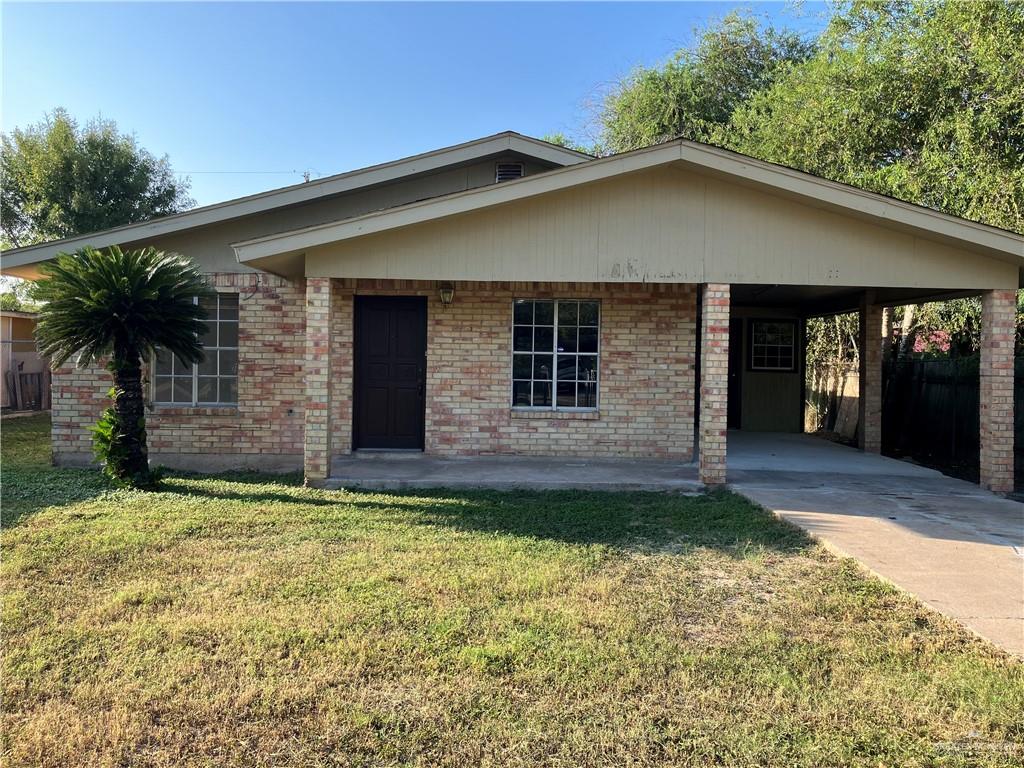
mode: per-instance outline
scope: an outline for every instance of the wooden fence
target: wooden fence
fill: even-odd
[[[3,385],[6,391],[8,407],[12,410],[49,410],[51,406],[51,378],[49,370],[44,370],[40,372],[24,372],[20,370],[5,370]]]
[[[804,428],[805,432],[834,432],[843,439],[852,442],[856,438],[859,396],[859,374],[856,364],[823,365],[808,369],[807,376]]]

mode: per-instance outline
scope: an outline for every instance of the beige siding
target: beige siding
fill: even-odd
[[[312,276],[409,279],[518,280],[621,282],[708,282],[973,289],[1016,286],[1018,266],[750,188],[668,165],[460,215],[321,246],[306,252],[306,273]]]
[[[250,268],[239,264],[230,243],[350,217],[415,201],[480,187],[494,182],[495,163],[501,161],[520,161],[516,156],[502,156],[464,166],[367,189],[361,189],[347,194],[233,220],[182,233],[134,242],[129,245],[153,245],[161,249],[183,253],[200,263],[206,272],[251,272]],[[545,165],[525,160],[525,173],[529,175],[546,169]]]

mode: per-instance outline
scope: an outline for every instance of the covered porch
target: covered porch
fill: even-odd
[[[665,473],[644,483],[686,483],[691,459],[698,483],[711,487],[729,482],[729,442],[740,439],[740,450],[759,443],[741,440],[744,434],[803,432],[805,365],[804,325],[811,316],[855,310],[859,315],[858,442],[864,454],[881,453],[883,364],[891,306],[973,294],[982,299],[980,446],[981,487],[1003,494],[1013,490],[1013,359],[1016,297],[1014,290],[956,291],[923,288],[837,287],[769,284],[659,284],[508,283],[344,280],[310,277],[307,281],[306,474],[311,480],[333,484],[348,477],[343,467],[360,468],[354,477],[366,479],[362,455],[403,467],[412,475],[394,482],[429,482],[434,474],[458,480],[462,457],[477,458],[476,473],[497,483],[516,481],[515,464],[544,488],[544,457],[561,456],[577,469],[552,483],[606,483],[611,487],[635,487],[616,461],[619,457],[661,460]],[[376,296],[395,302],[418,301],[416,348],[398,361],[382,358],[383,370],[410,370],[418,378],[385,383],[407,393],[408,443],[372,445],[359,440],[359,427],[385,412],[358,389],[360,350],[392,342],[359,332],[359,302]],[[595,395],[586,408],[564,408],[551,396],[562,383],[549,366],[564,355],[560,344],[520,355],[519,331],[553,334],[551,327],[525,326],[512,309],[523,304],[593,308],[592,347],[587,350]],[[534,400],[523,407],[517,387],[519,358],[532,362]],[[401,464],[406,454],[381,454],[378,448],[402,448],[427,454],[419,464]],[[537,361],[544,361],[547,398],[539,408]],[[449,292],[449,304],[438,298],[439,285]],[[373,323],[395,322],[382,312]]]
[[[1024,243],[1020,236],[694,142],[681,140],[540,175],[233,244],[240,264],[306,280],[305,475],[314,484],[331,478],[333,461],[367,445],[353,419],[353,365],[361,342],[353,339],[356,307],[370,292],[429,299],[415,323],[426,328],[426,362],[410,386],[407,413],[419,416],[422,396],[427,400],[423,423],[410,420],[401,445],[437,455],[623,456],[664,458],[683,466],[697,455],[697,480],[708,486],[726,483],[730,407],[771,415],[756,424],[739,414],[740,431],[778,431],[781,413],[800,430],[802,346],[783,353],[779,329],[746,327],[741,344],[730,344],[735,325],[760,320],[794,320],[799,330],[807,317],[856,309],[860,316],[859,441],[864,453],[881,452],[883,316],[887,307],[958,295],[982,296],[980,486],[999,493],[1013,490],[1013,359],[1015,292],[1021,283]],[[515,301],[584,303],[600,322],[579,322],[601,340],[587,348],[587,368],[563,383],[557,357],[518,345]],[[455,292],[451,306],[434,298],[444,285]],[[356,417],[368,422],[380,409],[356,407]],[[561,386],[577,385],[563,408]],[[729,371],[749,372],[739,389]],[[538,399],[541,378],[550,389]]]

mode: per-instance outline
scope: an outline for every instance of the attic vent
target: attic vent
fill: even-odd
[[[496,164],[496,182],[499,183],[524,177],[524,167],[523,163],[502,162]]]

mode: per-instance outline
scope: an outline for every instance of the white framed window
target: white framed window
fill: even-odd
[[[598,406],[600,337],[600,302],[588,300],[560,300],[516,299],[513,303],[511,404],[512,408],[563,410],[596,410]]]
[[[749,328],[749,369],[755,371],[780,371],[791,372],[796,370],[796,322],[792,320],[751,320]]]
[[[189,405],[236,405],[238,401],[238,352],[239,322],[238,293],[219,293],[214,296],[195,300],[207,310],[207,331],[200,340],[204,350],[204,358],[200,363],[188,364],[164,351],[158,351],[153,362],[153,402],[160,404]]]

